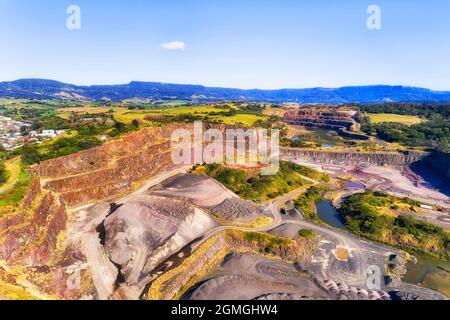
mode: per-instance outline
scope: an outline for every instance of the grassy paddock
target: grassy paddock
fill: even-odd
[[[367,114],[368,117],[371,123],[375,124],[388,122],[392,122],[401,123],[407,125],[411,125],[418,124],[424,122],[424,119],[422,119],[416,116],[409,115],[387,114]]]
[[[19,157],[16,158],[12,159],[11,159],[5,162],[5,167],[8,173],[8,179],[5,184],[3,184],[0,188],[0,194],[2,194],[12,189],[16,182],[18,181],[21,170],[21,161]]]

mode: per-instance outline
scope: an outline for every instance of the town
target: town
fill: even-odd
[[[34,130],[30,130],[31,124],[15,120],[11,118],[3,116],[0,116],[0,145],[6,150],[10,151],[20,147],[27,143],[41,143],[48,139],[54,138],[64,134],[65,130],[40,130],[38,131]]]

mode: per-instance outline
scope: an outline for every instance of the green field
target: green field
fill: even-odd
[[[8,186],[8,189],[3,191],[0,195],[0,208],[7,206],[18,206],[20,202],[26,194],[28,187],[31,182],[31,175],[23,170],[22,164],[20,167],[20,172],[16,173],[19,175],[14,179],[14,183],[12,186]]]
[[[224,116],[212,117],[213,119],[217,119],[221,120],[226,124],[242,124],[246,126],[252,126],[256,121],[261,119],[262,120],[266,119],[265,117],[257,115],[251,114],[239,114],[232,116],[228,117]]]
[[[19,157],[12,159],[5,162],[5,166],[6,170],[8,173],[8,179],[5,184],[1,185],[0,188],[0,194],[2,194],[8,191],[13,188],[19,177],[21,170],[21,161]]]
[[[188,115],[208,116],[211,120],[219,120],[226,124],[242,124],[247,126],[251,126],[258,120],[262,120],[266,119],[266,116],[249,113],[239,113],[239,109],[236,109],[238,113],[230,116],[220,115],[216,113],[225,112],[228,110],[219,107],[211,106],[192,106],[170,107],[162,108],[158,107],[140,110],[131,110],[121,107],[106,107],[84,106],[83,107],[63,108],[56,109],[59,117],[66,119],[70,119],[71,115],[78,114],[93,114],[91,115],[106,113],[110,110],[113,112],[114,118],[118,121],[129,125],[135,119],[145,123],[150,123],[151,121],[144,119],[149,116],[158,116],[163,115],[167,116]]]
[[[368,117],[371,123],[375,124],[389,122],[401,123],[407,125],[412,125],[421,123],[425,120],[416,116],[407,115],[389,114],[367,114]]]

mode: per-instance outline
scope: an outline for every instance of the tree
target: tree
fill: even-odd
[[[135,128],[139,128],[140,124],[138,120],[137,119],[133,119],[131,123],[132,127]]]

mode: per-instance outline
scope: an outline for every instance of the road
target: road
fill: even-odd
[[[227,230],[235,230],[255,232],[261,232],[268,231],[281,225],[284,224],[281,215],[279,211],[279,206],[284,203],[290,200],[295,198],[305,191],[305,188],[301,188],[293,191],[271,202],[265,207],[264,212],[269,214],[273,217],[273,221],[270,225],[262,227],[258,227],[254,228],[248,227],[224,226],[219,226],[211,230],[205,234],[201,240],[192,246],[193,251],[197,249],[211,237],[219,232]]]
[[[303,220],[283,219],[280,212],[280,206],[286,202],[295,198],[305,191],[305,188],[301,188],[287,194],[271,202],[265,207],[264,212],[271,215],[274,219],[271,225],[255,228],[228,226],[219,226],[206,233],[203,238],[192,246],[192,251],[196,250],[211,237],[219,232],[227,230],[235,230],[255,232],[266,232],[285,224],[294,224],[303,228],[313,230],[328,236],[332,241],[335,247],[339,246],[347,249],[351,255],[357,266],[351,275],[350,281],[353,281],[355,285],[364,285],[367,277],[366,273],[369,262],[368,256],[382,255],[382,260],[385,259],[384,255],[387,250],[379,250],[380,247],[372,245],[344,231],[334,229],[330,227],[313,223]],[[334,269],[329,266],[327,270],[323,269],[322,274],[325,279],[332,275]],[[321,183],[312,179],[308,179],[317,184]]]

